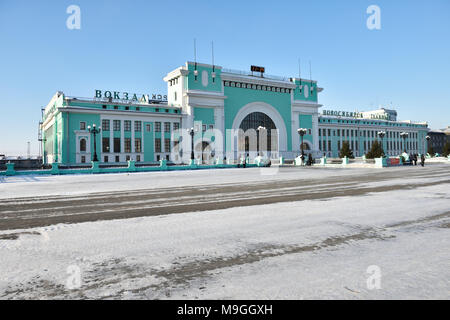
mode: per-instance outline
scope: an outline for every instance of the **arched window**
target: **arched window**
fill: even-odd
[[[80,152],[86,152],[86,139],[81,139],[80,142]]]
[[[256,140],[256,150],[250,150],[253,149],[250,143],[250,138],[247,136],[241,137],[240,142],[241,147],[240,150],[251,151],[274,151],[279,149],[277,144],[278,138],[277,129],[272,119],[264,113],[260,112],[254,112],[247,115],[240,124],[240,128],[245,132],[250,129],[253,129],[256,134],[255,138]],[[259,134],[256,131],[260,126],[264,127],[267,131],[263,134],[266,134],[267,139],[262,148],[267,150],[259,150],[261,149],[259,145],[260,142],[258,138]]]

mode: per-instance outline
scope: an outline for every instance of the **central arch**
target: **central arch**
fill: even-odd
[[[287,151],[287,132],[285,123],[283,119],[277,110],[272,106],[264,102],[252,102],[242,107],[236,115],[233,122],[232,128],[237,132],[241,126],[242,123],[247,116],[253,113],[262,113],[269,117],[275,126],[278,131],[278,152],[282,153]],[[237,146],[237,142],[236,140],[235,146]]]

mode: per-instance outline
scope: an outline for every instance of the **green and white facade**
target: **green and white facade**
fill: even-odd
[[[361,156],[367,153],[375,140],[381,141],[377,133],[381,131],[386,132],[382,141],[384,150],[386,155],[395,156],[400,154],[405,150],[409,153],[413,153],[422,154],[426,153],[427,147],[426,137],[429,130],[426,122],[397,121],[397,111],[381,108],[375,111],[361,112],[329,111],[325,109],[319,117],[319,130],[318,135],[319,149],[322,154],[331,157],[338,157],[339,153],[344,141],[349,142],[351,150],[355,156]],[[402,138],[401,133],[408,133],[406,139]]]
[[[317,156],[325,154],[336,157],[344,136],[336,135],[351,129],[355,153],[361,155],[368,149],[362,149],[364,142],[361,130],[394,132],[405,131],[417,134],[414,143],[419,154],[422,150],[424,137],[428,129],[426,124],[417,124],[392,120],[378,120],[319,114],[318,95],[322,90],[314,80],[278,77],[224,69],[219,66],[190,62],[170,72],[163,78],[167,85],[167,99],[158,99],[121,92],[96,90],[92,98],[69,97],[58,91],[45,108],[41,126],[43,146],[43,158],[45,163],[77,164],[90,163],[94,152],[93,135],[89,133],[88,126],[95,125],[103,130],[96,136],[97,153],[100,163],[122,163],[130,160],[149,163],[164,159],[176,162],[189,163],[192,141],[186,129],[194,128],[194,146],[195,158],[207,162],[217,159],[235,160],[248,154],[251,159],[260,154],[274,158],[283,157],[289,159],[298,156],[300,152],[300,138],[297,132],[298,127],[307,129],[307,134],[303,137],[305,149]],[[392,149],[397,155],[401,149]]]

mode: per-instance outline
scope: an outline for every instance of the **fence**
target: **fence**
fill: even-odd
[[[239,164],[224,164],[218,161],[214,164],[207,165],[197,164],[193,161],[188,165],[167,165],[167,160],[160,160],[159,166],[136,166],[136,161],[128,161],[127,166],[108,167],[100,166],[98,162],[92,162],[91,167],[69,168],[65,168],[57,163],[51,164],[51,169],[41,170],[15,170],[15,163],[6,163],[6,171],[0,171],[0,175],[8,176],[21,175],[56,175],[79,174],[115,173],[143,172],[160,171],[196,170],[203,169],[237,168]],[[247,167],[256,167],[256,164],[247,164]]]

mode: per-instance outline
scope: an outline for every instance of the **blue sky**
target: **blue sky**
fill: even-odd
[[[197,61],[211,63],[210,42],[214,40],[216,64],[229,68],[247,70],[252,64],[265,66],[267,73],[284,76],[298,76],[298,58],[302,60],[302,76],[310,77],[308,61],[312,61],[312,75],[324,89],[319,99],[326,109],[353,110],[366,110],[382,105],[396,107],[400,119],[428,121],[431,128],[443,128],[450,124],[450,0],[416,1],[412,0],[306,1],[233,1],[200,0],[180,1],[115,1],[111,0],[69,1],[40,1],[0,0],[0,106],[2,113],[0,120],[0,152],[11,155],[26,154],[27,141],[31,142],[33,155],[38,153],[37,132],[41,106],[45,106],[56,91],[61,90],[70,96],[92,97],[95,89],[108,89],[141,93],[166,92],[166,86],[162,79],[167,72],[193,59],[193,39],[197,38]],[[81,30],[70,30],[66,28],[67,7],[74,4],[81,8]],[[367,7],[374,4],[381,8],[381,30],[370,30],[366,27]]]

